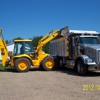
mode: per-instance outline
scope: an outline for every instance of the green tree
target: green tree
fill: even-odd
[[[10,42],[7,40],[5,40],[6,44],[8,44]]]
[[[38,45],[39,40],[44,36],[36,36],[34,37],[33,38],[33,43],[34,47],[37,47]],[[48,43],[44,45],[43,50],[47,53],[49,53],[49,43]]]
[[[49,43],[47,43],[44,47],[44,51],[47,53],[49,53]]]
[[[5,40],[6,44],[8,44],[12,42],[13,41],[7,40]]]
[[[23,38],[19,37],[15,38],[14,37],[13,41],[16,40],[23,40]]]
[[[32,39],[34,47],[37,47],[39,40],[44,36],[37,36],[33,37],[33,41]]]

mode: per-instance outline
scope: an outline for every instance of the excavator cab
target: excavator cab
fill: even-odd
[[[13,55],[16,56],[17,55],[26,54],[30,52],[34,52],[34,48],[32,42],[32,40],[14,40],[15,43]]]

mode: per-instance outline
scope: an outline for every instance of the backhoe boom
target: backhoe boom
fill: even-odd
[[[0,50],[2,57],[2,62],[3,66],[6,66],[7,56],[8,58],[8,52],[6,44],[7,43],[3,40],[2,31],[0,28]]]

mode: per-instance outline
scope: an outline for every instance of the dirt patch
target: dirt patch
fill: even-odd
[[[99,99],[100,91],[100,73],[98,72],[91,72],[87,74],[89,75],[82,77],[77,75],[77,73],[72,70],[69,69],[52,71],[43,71],[40,69],[34,68],[29,71],[30,72],[24,73],[17,73],[17,72],[13,70],[9,70],[5,72],[0,72],[0,100],[97,100]],[[93,88],[92,86],[94,85],[95,87]],[[88,86],[86,89],[86,85]],[[95,86],[99,85],[98,86],[98,87]],[[90,84],[90,88],[89,87]],[[88,87],[89,89],[87,89]]]

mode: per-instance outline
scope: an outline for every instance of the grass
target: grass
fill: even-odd
[[[6,71],[13,68],[9,67],[11,66],[3,67],[2,64],[0,64],[0,71]]]

